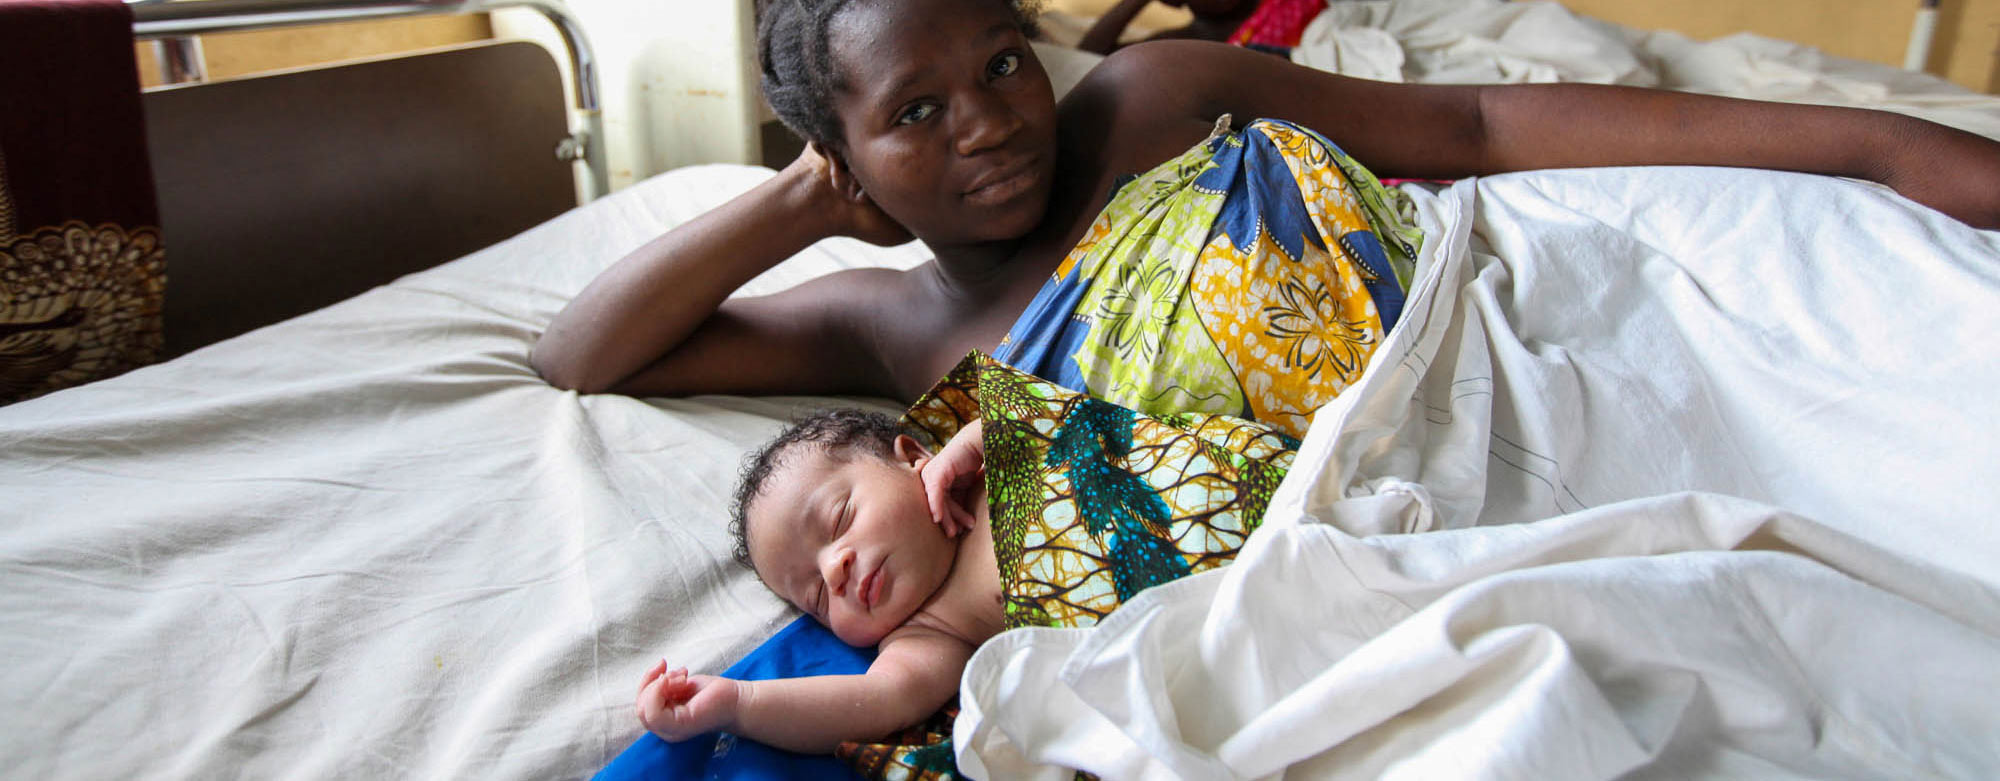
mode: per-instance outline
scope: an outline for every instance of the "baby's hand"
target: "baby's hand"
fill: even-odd
[[[972,498],[984,484],[982,421],[975,420],[964,427],[932,458],[921,467],[920,474],[933,520],[941,526],[949,536],[957,536],[973,527],[975,517],[969,508]]]
[[[706,675],[690,675],[686,668],[668,669],[666,661],[662,660],[647,671],[639,691],[636,707],[639,720],[652,733],[669,742],[676,742],[721,729],[734,722],[738,699],[738,688],[734,680]]]

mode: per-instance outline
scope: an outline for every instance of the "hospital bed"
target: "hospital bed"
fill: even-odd
[[[1069,777],[1060,765],[1121,777],[1383,776],[1983,776],[2000,766],[1990,695],[2000,651],[1999,459],[2000,233],[1975,231],[1872,185],[1826,178],[1714,169],[1613,169],[1522,174],[1410,189],[1427,242],[1406,315],[1354,390],[1318,417],[1267,523],[1237,566],[1154,590],[1097,630],[1012,632],[985,647],[967,672],[959,729],[965,769],[999,777]],[[718,671],[796,616],[730,558],[726,506],[740,456],[797,410],[869,399],[585,396],[550,388],[527,363],[536,335],[580,288],[626,251],[771,175],[746,166],[687,167],[566,210],[571,163],[551,154],[578,126],[559,101],[539,100],[518,154],[543,193],[511,219],[471,230],[435,222],[367,230],[336,257],[384,256],[341,301],[313,302],[306,283],[179,358],[0,409],[0,687],[8,697],[0,763],[27,777],[584,777],[641,734],[630,706],[640,673],[657,659]],[[829,239],[757,278],[743,292],[772,292],[835,269],[921,264],[925,250]],[[173,288],[231,298],[238,271],[178,265],[201,244],[175,240]],[[301,198],[353,203],[409,191],[409,182],[314,179]],[[267,228],[245,204],[212,203],[200,219],[223,246]],[[221,163],[159,161],[164,221],[196,220],[174,182]],[[445,138],[470,139],[511,120],[448,127]],[[278,255],[309,251],[296,236],[271,239]],[[544,60],[524,79],[559,88]],[[276,275],[300,263],[256,260]]]

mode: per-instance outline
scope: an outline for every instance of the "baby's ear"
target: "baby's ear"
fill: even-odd
[[[900,463],[919,469],[930,460],[933,454],[911,435],[903,434],[896,437],[892,444],[892,449],[895,459]]]

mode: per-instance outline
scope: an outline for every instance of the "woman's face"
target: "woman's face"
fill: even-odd
[[[1019,238],[1040,224],[1048,206],[1056,158],[1054,100],[1047,76],[1005,4],[994,0],[861,0],[834,19],[829,32],[830,50],[847,86],[836,93],[834,105],[844,130],[844,161],[862,190],[885,212],[934,247]]]

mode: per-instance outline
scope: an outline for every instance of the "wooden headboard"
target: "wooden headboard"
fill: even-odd
[[[572,164],[555,151],[569,133],[562,78],[548,51],[530,42],[484,43],[391,58],[149,91],[142,96],[169,271],[165,309],[166,356],[177,355],[217,340],[339,301],[403,274],[430,267],[506,238],[577,205]]]

